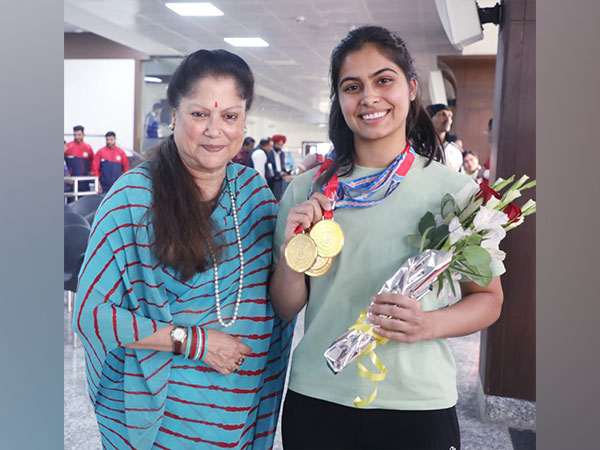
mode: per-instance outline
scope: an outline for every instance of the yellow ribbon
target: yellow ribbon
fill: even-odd
[[[365,333],[373,337],[375,340],[371,342],[367,348],[361,353],[357,359],[359,374],[360,376],[373,382],[375,389],[367,398],[363,399],[357,396],[353,402],[356,408],[360,408],[365,406],[372,402],[377,395],[377,381],[381,381],[385,379],[387,369],[375,353],[374,350],[379,343],[386,344],[389,339],[379,336],[373,331],[374,327],[365,323],[367,316],[366,309],[360,312],[357,322],[348,329],[356,330]],[[359,362],[367,353],[372,363],[380,372],[375,374],[369,370]]]

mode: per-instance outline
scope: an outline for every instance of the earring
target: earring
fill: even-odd
[[[171,131],[174,131],[175,127],[175,124],[174,123],[170,123],[168,127]]]
[[[244,128],[244,133],[247,133],[248,130],[246,126]]]

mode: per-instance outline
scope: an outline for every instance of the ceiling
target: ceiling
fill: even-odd
[[[64,0],[65,32],[91,32],[152,56],[182,56],[201,48],[225,48],[238,54],[248,62],[254,73],[256,81],[257,105],[266,115],[307,121],[311,123],[325,123],[329,102],[328,69],[331,50],[352,27],[368,24],[377,24],[398,32],[405,40],[416,62],[422,85],[422,93],[427,97],[427,82],[429,71],[437,69],[437,55],[460,55],[448,42],[436,10],[434,0],[212,0],[213,4],[225,13],[222,17],[183,17],[165,7],[163,0]],[[270,44],[265,48],[236,48],[222,41],[226,37],[261,37]],[[175,67],[177,60],[166,61],[155,67],[154,73],[158,74],[159,68],[167,73]],[[146,73],[152,73],[150,66],[146,66]]]

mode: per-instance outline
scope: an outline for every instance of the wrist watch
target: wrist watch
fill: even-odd
[[[187,337],[187,329],[188,328],[184,327],[177,326],[172,329],[171,334],[171,338],[173,345],[173,352],[175,355],[179,355],[183,353],[183,343]]]

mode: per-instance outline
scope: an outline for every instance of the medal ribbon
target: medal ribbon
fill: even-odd
[[[391,164],[381,172],[354,180],[347,182],[340,182],[336,173],[322,189],[323,193],[334,202],[335,207],[340,207],[363,208],[377,205],[394,192],[410,169],[416,157],[416,154],[407,140],[405,148]],[[313,181],[325,171],[331,164],[335,157],[333,152],[328,154],[326,159],[317,172]],[[369,199],[389,183],[390,183],[383,197],[376,200]],[[309,196],[312,194],[312,187]]]
[[[386,375],[387,369],[375,353],[374,350],[379,343],[386,344],[389,339],[379,336],[373,331],[374,327],[366,323],[367,315],[366,310],[361,311],[357,320],[349,329],[356,330],[369,335],[375,339],[369,345],[361,354],[357,359],[358,367],[360,376],[373,382],[375,389],[369,396],[363,399],[357,396],[353,402],[356,408],[361,408],[371,403],[377,395],[377,381],[383,381]],[[369,370],[359,362],[367,353],[373,365],[379,370],[379,373],[374,373]]]

